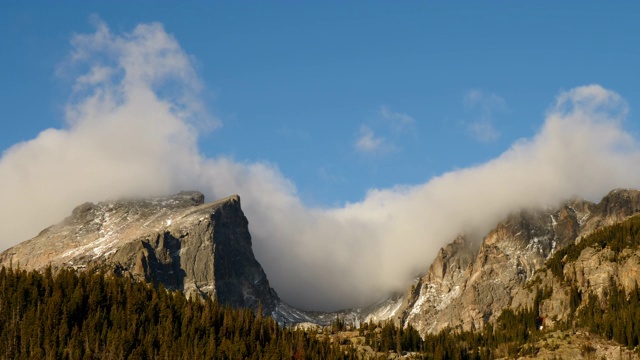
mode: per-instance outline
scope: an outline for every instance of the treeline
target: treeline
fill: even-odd
[[[501,358],[515,358],[528,355],[535,356],[538,350],[534,345],[541,337],[544,330],[541,326],[543,321],[539,313],[540,303],[551,295],[551,288],[537,289],[533,307],[515,312],[510,309],[505,309],[494,324],[487,324],[482,331],[457,331],[445,330],[438,333],[427,335],[422,342],[423,359],[436,359],[479,360]],[[640,356],[640,303],[640,289],[637,285],[630,293],[610,279],[609,287],[605,288],[601,298],[594,294],[582,294],[575,286],[571,289],[573,301],[569,306],[572,314],[566,322],[557,324],[554,329],[585,329],[606,339],[615,341],[631,350],[635,349]],[[583,296],[587,299],[580,305]]]
[[[524,346],[535,342],[540,334],[540,327],[542,320],[539,314],[539,308],[542,301],[551,295],[550,289],[537,289],[534,301],[533,307],[515,312],[510,309],[505,309],[493,324],[489,323],[480,331],[459,331],[443,330],[436,334],[427,334],[424,339],[424,359],[479,360],[485,360],[506,357],[511,358],[527,355],[535,355],[535,348]]]
[[[405,327],[396,326],[393,321],[388,321],[381,324],[377,324],[373,322],[369,322],[361,325],[359,329],[359,334],[365,338],[365,345],[371,347],[376,352],[386,353],[391,350],[400,354],[404,352],[423,352],[423,341],[418,332],[413,326],[409,325]]]
[[[571,244],[559,250],[547,261],[546,265],[559,280],[564,280],[563,273],[565,263],[577,260],[583,250],[589,247],[601,249],[610,248],[614,253],[614,261],[617,261],[621,253],[625,249],[637,249],[640,245],[640,216],[635,216],[620,223],[602,228],[589,235],[584,238],[577,244]]]
[[[446,329],[434,334],[427,334],[424,339],[420,337],[418,331],[410,325],[403,328],[397,326],[391,321],[380,324],[372,323],[365,323],[360,327],[359,332],[365,339],[365,345],[369,346],[376,352],[385,354],[390,351],[400,354],[408,353],[415,358],[430,360],[486,360],[505,357],[512,358],[524,355],[535,354],[535,348],[525,346],[536,341],[540,334],[540,327],[542,320],[539,314],[539,308],[542,301],[551,295],[551,289],[539,289],[536,293],[533,307],[522,311],[515,312],[509,309],[503,311],[496,321],[495,325],[489,324],[481,331],[461,331],[457,329]]]
[[[387,352],[410,352],[415,359],[492,359],[499,353],[501,344],[510,343],[514,349],[531,338],[536,331],[537,310],[515,313],[508,310],[500,317],[494,329],[490,326],[482,332],[457,332],[444,331],[422,339],[412,326],[400,327],[391,322],[380,324],[367,323],[359,328],[360,334],[375,353],[360,351],[350,344],[332,343],[327,336],[279,326],[272,318],[250,309],[234,309],[220,305],[214,300],[187,300],[183,293],[164,289],[161,285],[156,286],[99,272],[64,269],[54,275],[49,267],[44,273],[2,267],[0,271],[0,359],[297,359],[360,359],[370,357],[386,358]]]
[[[391,322],[381,324],[367,323],[360,327],[359,334],[374,353],[359,350],[348,342],[343,344],[333,343],[326,336],[279,326],[272,318],[248,309],[237,309],[221,306],[214,300],[187,300],[182,293],[102,273],[81,272],[65,269],[54,275],[49,269],[43,273],[1,268],[0,273],[0,359],[361,359],[371,357],[386,358],[387,352],[408,353],[418,359],[441,359],[478,360],[535,355],[537,350],[533,344],[541,337],[539,305],[551,295],[551,289],[537,289],[533,307],[520,311],[504,310],[494,324],[488,324],[482,331],[454,331],[449,329],[421,338],[413,326],[400,327]],[[636,347],[640,340],[640,291],[638,287],[628,294],[612,281],[601,299],[594,295],[584,295],[574,288],[576,303],[570,307],[577,310],[569,321],[558,326],[565,328],[583,328],[631,348]],[[582,306],[578,307],[583,296],[588,296]],[[336,320],[337,331],[343,326]]]
[[[272,319],[248,309],[233,309],[221,306],[214,300],[187,300],[182,293],[102,273],[81,272],[65,269],[54,275],[49,268],[43,273],[1,268],[0,273],[0,359],[261,359],[356,359],[355,350],[341,347],[326,340],[316,338],[316,335],[281,327]]]

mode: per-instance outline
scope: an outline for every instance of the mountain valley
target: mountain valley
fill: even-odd
[[[182,291],[189,298],[215,297],[221,304],[237,308],[260,309],[281,324],[296,324],[321,331],[337,319],[356,327],[373,323],[392,323],[399,327],[414,329],[425,339],[443,332],[465,333],[481,332],[505,322],[505,315],[535,311],[538,330],[560,331],[546,337],[535,337],[540,343],[535,353],[544,354],[558,338],[591,338],[571,328],[580,312],[598,299],[603,303],[618,285],[629,296],[640,292],[637,287],[640,280],[640,219],[640,190],[618,189],[610,192],[597,204],[579,199],[572,199],[555,208],[526,209],[513,213],[494,227],[477,245],[462,234],[442,249],[423,274],[415,279],[406,292],[393,294],[389,298],[365,308],[325,312],[301,311],[285,303],[269,285],[268,276],[254,257],[247,219],[241,209],[239,195],[208,203],[200,192],[185,192],[166,197],[81,204],[65,220],[44,230],[34,238],[6,250],[0,256],[0,265],[25,270],[47,271],[103,269],[119,277],[163,285],[166,289]],[[611,330],[611,337],[631,348],[636,347],[632,336],[623,340]],[[613,347],[603,345],[592,353],[607,354]]]

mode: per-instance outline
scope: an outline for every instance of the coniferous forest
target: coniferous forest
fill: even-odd
[[[342,359],[355,358],[352,353],[319,338],[315,335],[280,327],[273,319],[247,309],[234,309],[220,306],[213,300],[187,300],[182,293],[101,273],[79,272],[64,269],[54,276],[49,268],[44,274],[4,268],[0,269],[0,359],[256,359]]]
[[[1,268],[0,273],[0,359],[359,359],[367,356],[350,345],[331,342],[327,336],[280,326],[271,318],[249,309],[237,309],[221,306],[214,300],[187,300],[182,293],[100,272],[79,272],[66,268],[54,275],[50,268],[43,273]],[[390,322],[382,324],[365,323],[358,331],[376,354],[408,351],[417,359],[491,359],[499,355],[523,355],[523,346],[539,337],[539,304],[548,294],[538,289],[533,309],[516,312],[506,309],[495,323],[478,332],[462,332],[446,331],[420,338],[416,330],[409,326],[403,329]],[[592,294],[570,322],[560,327],[580,326],[633,349],[640,338],[640,289],[627,294],[612,282],[602,302]],[[337,319],[332,331],[341,331],[345,326]]]

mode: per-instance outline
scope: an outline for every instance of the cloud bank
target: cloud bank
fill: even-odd
[[[426,270],[439,249],[461,232],[479,238],[510,212],[523,207],[552,206],[575,194],[595,201],[614,187],[637,187],[640,183],[640,148],[637,140],[624,131],[623,124],[628,107],[620,95],[594,84],[561,93],[549,109],[541,129],[534,137],[517,141],[499,157],[487,163],[446,173],[422,184],[371,190],[362,201],[335,208],[309,208],[297,197],[295,185],[268,163],[240,163],[225,157],[206,158],[199,154],[197,143],[199,129],[220,125],[208,115],[199,95],[202,87],[187,54],[160,24],[141,24],[129,33],[115,34],[103,23],[96,21],[95,33],[75,36],[65,73],[76,73],[73,99],[68,103],[65,128],[43,130],[37,137],[7,149],[0,160],[0,218],[5,219],[0,229],[3,249],[33,236],[45,227],[66,217],[77,204],[121,197],[168,194],[187,189],[200,189],[210,201],[235,193],[241,194],[244,211],[249,219],[256,256],[263,266],[271,283],[284,300],[306,309],[334,309],[369,304],[393,290],[403,290],[414,274]]]

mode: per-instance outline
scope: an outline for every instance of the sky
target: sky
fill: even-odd
[[[177,5],[170,2],[61,2],[54,4],[8,1],[0,3],[0,199],[1,203],[0,250],[36,235],[41,229],[63,219],[80,202],[201,190],[210,201],[238,193],[250,224],[254,250],[271,283],[285,301],[306,309],[326,310],[367,305],[393,291],[402,291],[415,275],[425,271],[439,249],[461,233],[478,241],[502,218],[523,207],[555,206],[573,195],[596,201],[615,187],[640,187],[638,107],[640,103],[637,66],[640,59],[638,5],[630,2],[406,2],[187,2]]]

